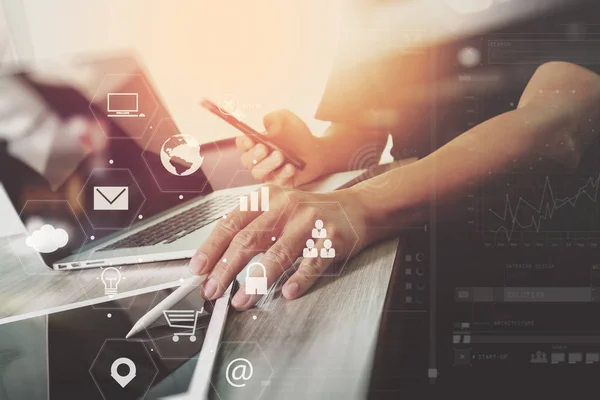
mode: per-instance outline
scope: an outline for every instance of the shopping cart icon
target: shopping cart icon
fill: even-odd
[[[189,329],[189,332],[178,332],[173,334],[172,340],[175,342],[179,342],[179,336],[189,336],[190,342],[195,342],[197,338],[195,334],[199,316],[204,313],[204,307],[200,311],[192,310],[167,310],[163,311],[164,316],[169,326],[173,328],[180,328]]]

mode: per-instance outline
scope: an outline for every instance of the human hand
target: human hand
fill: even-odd
[[[298,170],[294,165],[284,162],[284,155],[279,151],[273,151],[263,144],[257,143],[247,136],[241,136],[236,139],[236,146],[243,152],[241,159],[243,166],[251,171],[252,176],[260,182],[273,182],[281,186],[295,187],[314,180],[325,173],[324,159],[326,159],[325,150],[321,148],[319,139],[312,134],[304,122],[289,110],[279,110],[267,114],[264,118],[264,123],[266,130],[265,134],[268,139],[278,146],[290,152],[305,161],[307,164],[304,170]]]
[[[209,238],[202,244],[190,261],[190,268],[197,275],[209,274],[202,290],[204,297],[210,300],[218,298],[255,255],[264,252],[259,262],[265,266],[268,286],[269,288],[297,258],[304,255],[297,269],[282,288],[283,295],[290,300],[304,295],[318,278],[333,262],[344,263],[353,255],[370,243],[367,227],[365,209],[351,189],[342,190],[325,194],[316,194],[270,186],[270,209],[265,212],[243,212],[235,210],[219,221]],[[231,301],[235,308],[242,310],[252,307],[261,296],[253,294],[246,294],[244,284]],[[257,267],[250,276],[262,276],[263,271]]]

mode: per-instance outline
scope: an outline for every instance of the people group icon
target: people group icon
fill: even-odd
[[[327,231],[324,227],[323,221],[319,219],[315,221],[315,228],[312,229],[312,238],[306,241],[306,246],[303,250],[303,258],[316,258],[320,256],[321,258],[328,259],[335,258],[336,254],[332,241],[329,239],[327,239]],[[325,239],[323,242],[323,248],[320,249],[320,251],[316,248],[315,239]]]
[[[334,258],[335,256],[335,250],[332,246],[332,244],[331,240],[327,239],[326,241],[325,239],[323,246],[324,246],[320,251],[320,257],[323,258]]]
[[[315,228],[312,229],[312,238],[315,239],[325,239],[327,236],[327,230],[323,227],[324,225],[322,220],[318,219],[315,223]]]
[[[306,258],[314,258],[318,257],[318,251],[315,247],[315,243],[313,239],[308,239],[306,242],[306,248],[304,248],[303,253],[303,257]]]

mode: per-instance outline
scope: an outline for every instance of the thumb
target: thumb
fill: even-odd
[[[306,124],[295,114],[289,110],[285,109],[271,112],[264,116],[263,121],[266,131],[266,135],[277,144],[287,143],[305,139],[305,135],[310,135],[310,132]]]

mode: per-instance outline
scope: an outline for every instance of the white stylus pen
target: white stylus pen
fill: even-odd
[[[185,280],[182,285],[138,320],[126,336],[127,339],[147,328],[158,319],[163,316],[163,311],[170,309],[182,300],[194,290],[199,288],[206,278],[207,275],[203,275],[199,276],[194,276]]]

